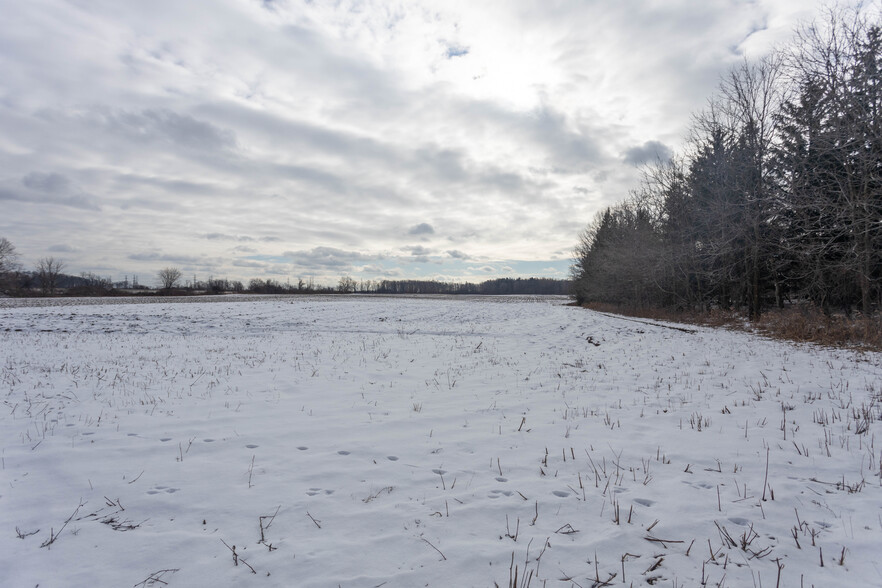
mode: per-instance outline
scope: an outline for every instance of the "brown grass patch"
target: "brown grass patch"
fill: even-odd
[[[882,316],[864,317],[848,317],[843,314],[826,315],[815,306],[808,304],[791,305],[781,309],[768,309],[758,320],[751,322],[741,313],[716,309],[707,312],[681,311],[663,308],[635,308],[605,303],[588,303],[585,307],[597,311],[655,320],[678,322],[704,326],[733,328],[761,333],[772,338],[830,346],[882,351]]]

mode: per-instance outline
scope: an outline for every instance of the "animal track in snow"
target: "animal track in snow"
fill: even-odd
[[[173,488],[165,486],[156,486],[151,489],[147,491],[147,494],[154,495],[164,491],[166,493],[172,494],[180,490],[179,488]]]
[[[326,495],[330,495],[334,493],[334,490],[324,490],[320,488],[309,488],[306,494],[310,496],[314,496],[323,493]]]

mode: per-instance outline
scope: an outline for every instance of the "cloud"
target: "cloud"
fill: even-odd
[[[633,146],[625,150],[623,154],[623,159],[626,163],[634,165],[641,165],[656,161],[664,162],[669,160],[673,155],[673,150],[666,145],[658,141],[652,140],[638,146]]]
[[[204,256],[200,256],[173,254],[168,254],[156,252],[141,252],[128,255],[127,258],[134,261],[159,262],[169,263],[187,266],[195,266],[203,268],[210,268],[219,265],[223,260],[216,258],[209,258]]]
[[[465,260],[471,259],[471,256],[461,251],[457,250],[449,250],[445,252],[451,257],[451,258]]]
[[[295,265],[303,268],[314,269],[331,269],[335,270],[352,268],[355,263],[383,259],[378,255],[369,255],[354,251],[348,251],[330,247],[317,247],[310,250],[296,251],[285,251],[282,255]]]
[[[265,268],[266,264],[261,262],[249,260],[237,259],[232,261],[232,265],[236,267],[245,268]]]
[[[429,249],[419,245],[414,246],[410,246],[402,247],[401,250],[408,252],[413,256],[425,256],[433,252]]]
[[[77,194],[69,195],[49,193],[42,194],[33,192],[27,193],[17,190],[11,190],[0,187],[0,201],[22,202],[24,205],[45,204],[51,204],[89,211],[100,211],[101,209],[92,197],[87,194]]]
[[[409,235],[430,235],[435,233],[434,229],[431,224],[425,223],[421,223],[411,228],[408,232]]]
[[[66,244],[56,244],[48,247],[47,250],[51,252],[64,252],[68,253],[78,251],[73,247]]]
[[[229,129],[225,129],[187,114],[180,114],[169,109],[145,109],[139,112],[126,110],[94,111],[89,114],[92,124],[102,127],[113,134],[119,134],[136,143],[153,143],[191,150],[210,151],[236,148],[236,134]]]
[[[278,242],[282,239],[275,237],[253,237],[245,235],[233,235],[222,233],[208,233],[206,234],[199,235],[200,238],[208,240],[219,241],[258,242]]]
[[[30,189],[51,194],[58,194],[70,191],[71,187],[71,183],[69,179],[62,174],[54,173],[49,173],[31,172],[22,178],[22,184]]]

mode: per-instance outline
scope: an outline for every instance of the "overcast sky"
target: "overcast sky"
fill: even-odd
[[[701,108],[723,74],[733,63],[760,55],[789,38],[796,23],[813,18],[817,6],[807,0],[438,0],[434,1],[282,0],[0,0],[0,234],[14,243],[28,268],[45,255],[65,260],[68,273],[92,272],[118,280],[137,275],[141,283],[154,285],[158,268],[175,265],[188,276],[292,280],[311,276],[330,284],[345,274],[361,279],[429,277],[446,280],[479,280],[502,276],[565,276],[579,232],[598,210],[623,198],[636,185],[638,165],[681,148],[691,113]]]

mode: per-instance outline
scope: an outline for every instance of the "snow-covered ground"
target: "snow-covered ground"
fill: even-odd
[[[509,586],[516,567],[519,586],[659,585],[664,586],[881,586],[882,538],[882,427],[882,357],[776,342],[739,332],[654,324],[567,307],[562,298],[380,298],[340,296],[190,303],[100,304],[0,308],[0,586],[301,586],[316,587]]]

